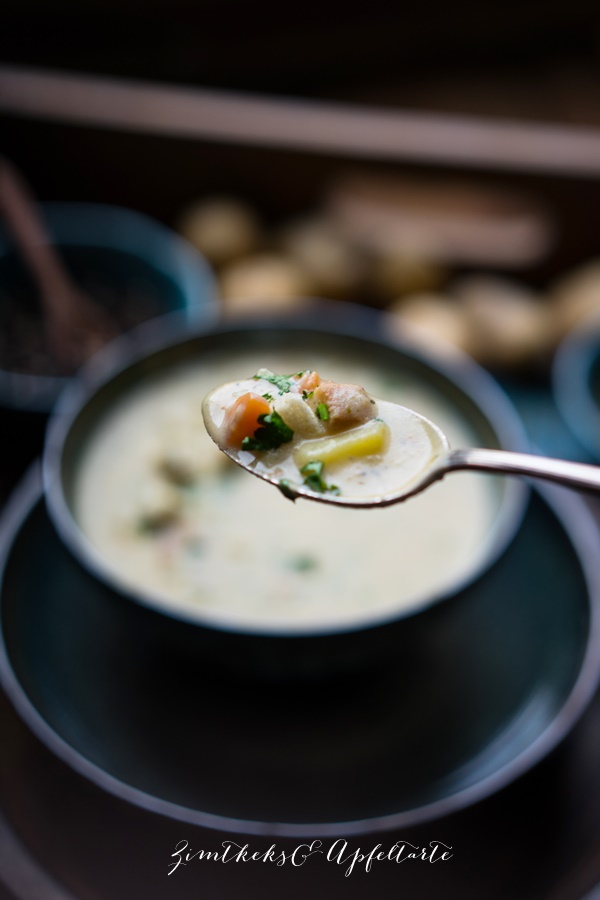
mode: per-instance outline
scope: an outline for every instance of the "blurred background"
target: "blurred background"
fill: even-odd
[[[146,3],[142,15],[135,5],[11,2],[4,3],[0,34],[2,153],[18,167],[39,200],[107,203],[144,213],[186,238],[215,269],[223,309],[228,313],[295,306],[300,296],[321,296],[374,305],[456,344],[496,372],[528,377],[547,374],[554,350],[570,330],[600,306],[597,269],[600,160],[600,14],[594,3],[514,6],[465,3],[423,9],[375,4],[307,4],[298,12],[229,3]]]
[[[538,0],[525,4],[492,2],[483,6],[473,0],[425,6],[372,2],[368,6],[355,2],[304,3],[297,11],[257,1],[251,8],[232,0],[195,2],[146,0],[142,16],[139,4],[104,0],[89,0],[85,7],[72,1],[7,0],[4,4],[0,53],[6,62],[205,86],[293,95],[407,104],[542,119],[559,117],[571,121],[598,120],[597,99],[599,20],[597,5],[589,0],[548,5]]]
[[[496,376],[517,406],[533,444],[546,453],[600,462],[600,335],[600,275],[600,6],[590,0],[565,2],[417,4],[304,3],[296,9],[238,2],[56,2],[3,0],[0,32],[0,499],[4,500],[28,464],[41,450],[46,419],[64,381],[84,359],[64,352],[59,312],[42,298],[57,278],[67,310],[88,309],[80,325],[89,353],[117,333],[170,308],[228,316],[295,310],[310,296],[362,304],[388,312],[390,333],[414,327],[445,354],[450,344],[468,353]],[[581,898],[600,874],[597,765],[598,700],[569,744],[578,766],[546,769],[494,807],[493,826],[481,810],[465,827],[468,841],[488,829],[508,854],[516,811],[529,810],[518,833],[524,842],[534,831],[556,841],[553,875],[545,875],[546,896]],[[558,776],[562,817],[553,818],[551,836],[541,828],[550,788]],[[521,861],[521,896],[539,896],[534,864]],[[115,217],[91,234],[95,203],[112,206]],[[479,879],[498,862],[489,846],[482,845]],[[41,236],[49,239],[50,255],[33,251]],[[57,210],[55,204],[87,204]]]

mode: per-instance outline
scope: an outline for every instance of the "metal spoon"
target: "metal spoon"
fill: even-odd
[[[600,467],[524,453],[493,449],[451,449],[447,437],[432,421],[412,410],[377,399],[378,407],[384,419],[386,407],[402,412],[405,427],[421,433],[425,439],[422,445],[426,448],[416,466],[411,465],[409,477],[404,477],[402,465],[397,467],[398,481],[393,480],[381,493],[362,495],[349,493],[342,489],[339,494],[332,491],[318,492],[291,478],[283,477],[278,469],[274,470],[254,453],[223,446],[211,406],[212,393],[204,400],[203,411],[206,426],[211,437],[228,457],[251,473],[276,486],[289,498],[294,500],[299,497],[339,506],[358,508],[384,507],[401,502],[421,492],[449,473],[460,471],[476,471],[536,477],[576,489],[600,492]]]

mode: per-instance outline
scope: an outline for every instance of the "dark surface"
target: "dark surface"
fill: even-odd
[[[537,0],[521,5],[505,5],[496,0],[483,5],[473,0],[423,7],[375,0],[367,6],[359,2],[305,3],[299,8],[228,0],[193,3],[188,0],[148,0],[141,15],[136,3],[107,0],[79,5],[69,0],[55,0],[51,5],[38,0],[4,0],[0,55],[6,61],[136,77],[301,94],[343,93],[374,83],[401,83],[427,76],[446,77],[458,71],[476,79],[488,70],[505,71],[520,65],[532,81],[543,67],[566,58],[591,65],[597,62],[598,5],[591,0],[547,4]]]
[[[549,279],[563,274],[566,268],[593,257],[598,251],[596,210],[600,201],[600,180],[575,175],[562,179],[551,174],[499,171],[467,172],[451,166],[433,168],[424,161],[414,165],[380,162],[369,159],[345,160],[331,154],[309,153],[297,150],[177,138],[161,134],[136,134],[121,130],[17,117],[7,114],[2,117],[3,153],[21,168],[40,200],[80,201],[117,204],[148,214],[171,226],[176,226],[184,209],[199,198],[224,194],[251,203],[267,226],[316,214],[336,181],[348,174],[380,175],[387,178],[423,179],[432,186],[459,177],[459,182],[530,199],[535,206],[546,210],[556,225],[556,242],[551,254],[525,271],[519,269],[518,276],[545,288]]]
[[[57,882],[70,890],[56,894],[57,900],[76,897],[86,900],[140,896],[147,898],[258,898],[286,896],[292,898],[344,896],[349,898],[409,896],[414,899],[461,898],[574,900],[583,896],[600,878],[600,696],[596,695],[587,712],[558,750],[514,784],[470,809],[425,825],[408,827],[399,833],[348,838],[348,852],[371,850],[380,841],[386,851],[398,837],[420,846],[434,840],[453,846],[454,857],[446,863],[377,863],[367,876],[363,866],[344,879],[344,868],[313,856],[303,868],[267,866],[258,862],[223,864],[193,861],[169,878],[166,874],[177,842],[185,838],[193,849],[219,850],[224,839],[233,838],[255,850],[266,850],[272,842],[267,836],[247,838],[185,826],[141,811],[108,795],[73,773],[38,743],[12,710],[5,697],[0,698],[0,799],[11,830],[0,834],[0,847],[9,847],[2,860],[0,881],[20,890],[6,897],[33,900],[51,898]],[[531,385],[525,390],[512,388],[533,439],[567,455],[582,455],[569,438],[548,399],[547,387]],[[213,685],[199,685],[196,708],[200,710]],[[299,841],[276,839],[277,851],[294,849]],[[4,497],[13,476],[3,464],[2,487]]]
[[[35,484],[34,507],[17,536],[5,574],[2,595],[2,625],[9,663],[33,707],[75,754],[65,751],[76,766],[84,759],[119,782],[183,808],[172,813],[198,821],[197,811],[246,821],[263,820],[267,829],[280,822],[312,823],[303,834],[320,834],[319,826],[384,816],[396,825],[413,822],[412,811],[436,803],[438,813],[463,803],[471,788],[483,793],[524,766],[534,744],[540,754],[588,682],[597,680],[600,650],[596,641],[583,678],[579,679],[591,627],[589,603],[581,569],[564,532],[548,508],[536,498],[525,521],[522,533],[489,576],[412,629],[400,628],[392,655],[379,658],[377,666],[352,676],[297,686],[252,681],[251,671],[243,679],[215,675],[215,667],[181,653],[181,646],[144,627],[137,609],[123,603],[76,564],[55,535]],[[211,684],[198,707],[198,686]],[[42,725],[44,739],[55,740]]]

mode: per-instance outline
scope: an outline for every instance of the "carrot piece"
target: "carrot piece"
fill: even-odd
[[[301,376],[296,385],[296,388],[300,391],[304,391],[309,392],[317,387],[321,381],[319,374],[315,371],[310,371]]]
[[[251,392],[242,395],[226,410],[223,425],[224,432],[227,441],[230,445],[240,447],[244,438],[253,435],[257,428],[260,427],[259,416],[268,414],[272,411],[269,402],[258,394]]]

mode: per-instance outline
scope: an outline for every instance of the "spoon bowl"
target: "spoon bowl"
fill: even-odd
[[[254,475],[277,487],[288,498],[294,501],[299,497],[327,504],[355,508],[385,507],[402,502],[418,494],[452,472],[470,470],[492,473],[536,477],[576,489],[600,492],[600,467],[512,451],[473,448],[451,449],[449,440],[438,426],[420,413],[395,403],[370,397],[379,414],[374,421],[385,423],[388,432],[384,446],[369,454],[360,449],[357,457],[348,454],[334,465],[336,485],[325,483],[321,477],[323,466],[320,456],[330,454],[330,445],[337,440],[336,435],[317,440],[292,441],[293,430],[280,447],[269,449],[244,449],[227,440],[227,414],[233,399],[244,396],[261,381],[255,376],[251,379],[226,383],[208,394],[203,403],[203,417],[209,436],[230,459]],[[370,426],[364,424],[343,434],[351,441],[358,439],[359,433]],[[314,468],[302,481],[302,475],[307,471],[306,460],[318,465],[318,480],[313,480]]]
[[[239,396],[246,388],[254,386],[250,381],[225,383],[207,395],[203,402],[203,418],[210,437],[230,459],[254,475],[277,487],[291,501],[301,497],[319,502],[354,508],[390,505],[423,490],[430,482],[430,478],[450,451],[449,440],[440,428],[424,415],[401,405],[382,400],[375,400],[380,418],[395,423],[383,459],[393,459],[393,465],[386,461],[384,477],[377,478],[378,470],[361,464],[355,465],[350,490],[315,490],[302,481],[298,468],[288,454],[288,458],[279,450],[259,454],[227,444],[223,439],[223,422],[227,405],[232,396]],[[347,476],[343,462],[335,468],[343,470],[338,474]]]

